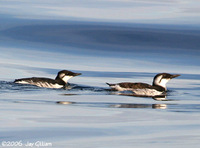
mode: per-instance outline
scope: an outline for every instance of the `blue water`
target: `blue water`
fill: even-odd
[[[139,21],[134,22],[112,21],[98,21],[81,19],[77,20],[60,17],[58,20],[54,19],[42,19],[47,12],[42,13],[39,20],[35,8],[32,8],[34,15],[31,12],[22,14],[22,10],[16,14],[12,11],[8,12],[5,8],[0,10],[0,49],[1,53],[0,58],[0,110],[1,116],[0,121],[0,146],[3,141],[22,141],[23,147],[28,142],[34,143],[38,141],[42,141],[48,143],[52,143],[53,147],[88,148],[122,147],[126,148],[139,147],[199,147],[200,142],[200,92],[200,29],[195,20],[193,24],[167,24],[150,23]],[[151,84],[156,73],[166,72],[174,74],[181,74],[181,76],[172,80],[167,84],[168,90],[166,101],[159,101],[154,98],[148,97],[139,97],[128,95],[121,95],[116,92],[110,91],[108,86],[104,83],[133,82],[143,82]],[[13,83],[14,79],[26,77],[44,77],[55,78],[58,71],[65,69],[83,74],[69,80],[73,88],[68,90],[60,89],[39,88],[35,86],[18,84]],[[10,2],[3,2],[3,6],[7,6],[11,11]],[[23,8],[29,5],[21,3]],[[18,4],[13,3],[12,6],[18,6]],[[105,6],[103,2],[99,7]],[[53,6],[50,2],[47,6]],[[85,4],[79,3],[82,7]],[[71,1],[70,5],[75,5]],[[89,6],[94,7],[93,3]],[[62,10],[59,4],[59,10]],[[184,21],[179,18],[180,22]]]

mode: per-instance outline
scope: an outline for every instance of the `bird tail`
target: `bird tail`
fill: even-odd
[[[106,82],[107,85],[112,86],[115,84],[111,84]]]

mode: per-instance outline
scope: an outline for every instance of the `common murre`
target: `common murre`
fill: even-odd
[[[75,76],[81,75],[81,73],[76,73],[66,70],[61,70],[63,71],[59,71],[56,78],[55,79],[45,78],[37,77],[27,78],[17,79],[13,82],[15,83],[26,84],[35,85],[39,87],[54,88],[65,88],[67,83],[69,79]]]
[[[108,84],[113,90],[122,91],[132,91],[135,95],[149,96],[166,95],[167,88],[166,87],[166,83],[173,78],[180,76],[179,74],[171,75],[173,74],[165,73],[160,73],[156,75],[153,80],[153,84],[151,85],[144,83],[135,83],[125,82],[114,84],[105,83]]]

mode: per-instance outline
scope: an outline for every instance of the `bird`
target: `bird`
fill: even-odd
[[[81,75],[81,73],[76,73],[66,70],[63,70],[59,71],[55,79],[46,78],[40,77],[24,78],[19,79],[15,79],[14,83],[26,84],[35,85],[39,87],[52,88],[66,88],[69,79],[75,76]]]
[[[109,85],[112,90],[121,91],[132,91],[133,93],[134,94],[142,96],[153,96],[166,95],[167,88],[166,85],[168,81],[176,77],[181,76],[178,74],[160,73],[156,75],[153,80],[153,84],[151,85],[144,83],[137,83],[125,82],[114,84],[107,83],[105,84]]]

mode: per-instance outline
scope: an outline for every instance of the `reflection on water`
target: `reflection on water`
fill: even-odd
[[[64,101],[58,101],[55,103],[60,104],[66,105],[70,104],[74,104],[76,102]]]
[[[63,94],[61,95],[68,96],[72,96],[77,95],[79,94],[68,93]]]
[[[167,108],[167,104],[114,104],[116,105],[111,105],[108,107],[119,108],[145,108],[160,109],[166,109]]]
[[[126,91],[122,92],[112,92],[109,94],[114,95],[118,95],[127,96],[138,97],[151,98],[157,101],[171,101],[171,99],[167,99],[167,95],[163,95],[153,96],[139,95],[133,93],[129,91]]]
[[[166,94],[165,96],[155,96],[151,98],[155,100],[158,101],[172,101],[172,99],[167,99],[167,98]]]
[[[99,103],[89,102],[79,102],[63,101],[58,101],[55,103],[59,104],[68,105],[72,104],[75,105],[79,105],[93,107],[101,107],[116,108],[145,108],[160,109],[167,109],[167,104],[133,104],[117,103],[105,103],[97,102]]]

